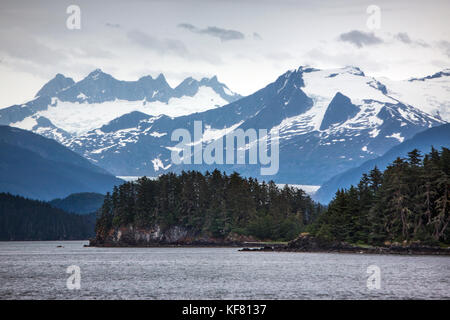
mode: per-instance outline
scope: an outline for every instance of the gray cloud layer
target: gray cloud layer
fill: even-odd
[[[204,29],[201,29],[191,24],[185,23],[183,23],[178,25],[179,28],[183,28],[191,32],[199,34],[205,34],[210,36],[219,38],[222,41],[238,40],[243,39],[245,38],[244,34],[238,31],[225,29],[213,26],[210,26]]]
[[[413,42],[412,41],[408,34],[405,32],[401,32],[396,35],[395,36],[396,39],[404,43],[405,43],[409,44]]]
[[[384,39],[381,38],[372,33],[357,30],[353,30],[348,32],[340,34],[339,39],[341,41],[350,43],[360,48],[366,46],[392,42],[390,41],[394,40],[408,45],[414,46],[429,47],[429,44],[422,40],[418,39],[412,39],[407,32],[400,32],[390,36],[389,39],[384,38]]]
[[[425,42],[422,40],[415,40],[411,39],[407,32],[401,32],[394,35],[394,37],[395,39],[403,43],[411,45],[418,45],[424,47],[429,47],[429,45]]]
[[[443,50],[444,54],[446,54],[449,58],[450,56],[450,42],[445,40],[443,40],[439,42],[438,45],[441,50]]]
[[[188,53],[188,51],[186,47],[182,41],[173,39],[159,39],[141,31],[137,30],[133,30],[127,33],[127,35],[130,40],[135,43],[142,47],[150,49],[162,54],[168,53],[172,53],[180,55],[184,55]]]
[[[119,28],[122,26],[119,24],[115,23],[111,23],[107,22],[106,24],[105,22],[105,26],[112,28]]]
[[[382,39],[376,36],[372,33],[368,33],[361,31],[357,30],[353,30],[351,31],[346,33],[342,33],[339,37],[340,42],[341,41],[348,42],[353,44],[360,48],[364,46],[379,44],[384,42]]]

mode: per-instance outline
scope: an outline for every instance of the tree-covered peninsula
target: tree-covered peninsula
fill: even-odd
[[[302,190],[286,186],[280,189],[273,181],[266,183],[250,178],[243,178],[237,172],[229,175],[217,170],[203,174],[195,171],[183,172],[179,175],[171,173],[160,176],[156,181],[144,177],[135,182],[127,182],[115,188],[111,194],[107,194],[97,220],[95,244],[110,243],[136,245],[142,245],[154,243],[228,243],[259,239],[276,240],[292,240],[308,225],[322,213],[324,207],[316,203]]]
[[[323,243],[340,243],[379,246],[387,246],[393,243],[433,245],[446,245],[450,243],[449,225],[450,219],[450,150],[445,148],[439,151],[433,148],[430,153],[423,156],[416,150],[412,150],[406,159],[398,158],[383,172],[376,168],[363,175],[358,185],[345,190],[337,190],[335,197],[327,207],[315,202],[302,190],[286,186],[280,189],[274,182],[264,183],[252,178],[243,178],[237,173],[228,175],[217,170],[203,174],[195,171],[183,172],[179,175],[170,173],[153,180],[144,177],[135,182],[124,183],[106,195],[104,203],[98,214],[96,226],[96,239],[92,241],[92,245],[147,245],[170,244],[229,244],[260,240],[271,241],[288,241],[294,239],[303,231]]]

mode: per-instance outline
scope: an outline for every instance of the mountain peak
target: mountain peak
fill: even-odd
[[[160,73],[156,79],[157,80],[163,81],[162,80],[166,81],[166,79],[163,73]]]
[[[344,72],[360,76],[365,76],[364,72],[358,67],[354,66],[347,66],[341,69],[344,71]]]
[[[300,66],[297,70],[297,72],[307,73],[311,72],[320,71],[320,69],[315,68],[308,66],[310,65],[306,65],[304,66]]]
[[[55,96],[58,92],[75,84],[74,80],[71,78],[66,77],[59,73],[55,75],[55,77],[48,82],[37,92],[36,97],[41,96]]]
[[[215,75],[209,79],[211,83],[212,82],[219,82],[217,76]]]
[[[100,78],[101,77],[107,77],[112,78],[112,76],[102,71],[102,70],[98,68],[89,73],[89,75],[85,78],[89,79],[96,80]]]
[[[200,80],[200,85],[223,85],[223,84],[219,82],[217,77],[215,74],[212,78],[204,77]]]
[[[306,70],[302,67],[297,68],[299,69],[295,69],[289,70],[280,76],[278,78],[274,83],[277,87],[278,93],[285,89],[292,87],[297,88],[299,88],[304,87],[303,74]]]
[[[447,76],[450,76],[450,68],[447,68],[435,73],[431,75],[420,78],[412,78],[407,81],[413,82],[411,81],[422,81],[439,78]]]
[[[142,76],[142,77],[137,80],[139,81],[150,81],[154,80],[151,75],[145,75],[147,76]]]
[[[241,96],[233,92],[224,84],[219,81],[216,75],[215,75],[210,78],[204,76],[200,81],[193,78],[194,77],[189,77],[185,79],[174,89],[176,97],[187,96],[194,96],[198,91],[200,87],[208,87],[212,89],[224,99],[228,102],[232,102],[242,97]]]

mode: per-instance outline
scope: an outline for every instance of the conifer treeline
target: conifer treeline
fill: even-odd
[[[49,203],[41,201],[27,199],[20,196],[16,196],[5,193],[0,193],[0,240],[83,240],[94,236],[95,214],[81,215],[68,213],[60,209],[52,207]]]
[[[304,226],[311,223],[323,210],[322,206],[314,202],[301,190],[286,186],[280,190],[273,181],[266,184],[251,178],[246,179],[235,173],[228,175],[217,170],[203,174],[195,171],[183,172],[179,175],[171,173],[165,174],[154,180],[144,177],[135,182],[129,182],[114,188],[112,193],[107,195],[97,220],[96,231],[98,240],[104,239],[110,229],[122,226],[132,225],[145,228],[159,226],[164,230],[172,226],[184,227],[196,233],[221,238],[233,233],[253,236],[260,239],[289,240],[297,236]]]
[[[227,175],[217,170],[204,174],[194,171],[184,172],[180,175],[171,173],[160,176],[156,181],[141,177],[136,183],[129,182],[114,188],[113,194],[107,194],[102,208],[99,212],[96,228],[97,239],[104,239],[110,230],[122,226],[151,227],[158,226],[164,229],[173,226],[180,226],[203,235],[207,234],[216,237],[225,237],[231,233],[253,236],[260,239],[281,240],[293,240],[301,231],[308,231],[322,239],[379,245],[389,242],[413,241],[418,240],[428,244],[449,243],[450,203],[450,150],[445,148],[440,151],[433,148],[429,154],[422,156],[417,149],[410,152],[407,159],[397,158],[383,173],[375,167],[370,173],[364,174],[358,185],[345,190],[338,190],[334,199],[326,208],[315,202],[301,190],[286,186],[280,190],[274,182],[262,183],[253,178],[244,179],[237,173]]]
[[[409,152],[407,159],[397,158],[383,173],[375,167],[369,174],[364,174],[357,187],[352,186],[347,190],[338,190],[326,213],[321,216],[311,228],[315,235],[325,239],[343,241],[354,243],[366,243],[379,245],[386,242],[419,241],[430,244],[435,244],[439,242],[450,243],[449,227],[450,219],[450,149],[444,148],[440,151],[433,148],[430,153],[422,156],[417,149]]]

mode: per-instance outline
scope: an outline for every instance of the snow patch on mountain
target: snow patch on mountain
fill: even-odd
[[[37,126],[37,122],[35,118],[36,117],[28,117],[20,121],[19,121],[10,125],[21,129],[22,129],[31,131],[36,124]]]
[[[317,70],[312,72],[304,73],[303,78],[305,85],[305,87],[301,89],[310,97],[320,97],[325,104],[329,104],[337,92],[340,92],[351,99],[352,103],[357,105],[362,104],[365,100],[370,99],[382,102],[395,103],[397,102],[395,100],[383,94],[381,90],[370,85],[375,80],[374,78],[366,77],[360,74],[355,74],[355,67],[346,67],[348,68],[325,70]]]
[[[380,80],[387,86],[389,95],[401,101],[448,122],[450,121],[450,73],[442,73],[442,75],[438,77],[428,77],[421,79],[417,79],[413,81],[395,81],[384,78]]]
[[[400,133],[394,133],[388,136],[385,137],[388,138],[393,138],[397,139],[400,143],[404,141],[404,137],[402,137]]]
[[[244,122],[242,121],[239,122],[227,128],[219,129],[212,128],[210,125],[205,125],[205,129],[203,133],[202,140],[202,142],[206,142],[206,143],[219,139],[232,132],[237,128]]]
[[[164,166],[162,161],[158,158],[156,158],[151,161],[153,165],[154,171],[156,172],[160,170],[160,169],[165,170],[169,169],[171,166],[171,164],[169,164],[166,166]]]
[[[47,110],[37,112],[36,114],[21,121],[10,125],[19,127],[30,131],[36,123],[33,117],[38,116],[42,116],[47,118],[56,126],[72,134],[79,135],[83,134],[100,127],[121,116],[129,113],[135,111],[146,113],[150,116],[165,115],[176,117],[204,111],[219,107],[228,103],[210,87],[200,87],[197,93],[193,97],[185,96],[178,98],[172,98],[166,103],[158,101],[153,102],[117,100],[99,103],[75,102],[61,101],[55,98],[53,105],[48,106]]]
[[[352,103],[362,107],[360,113],[352,120],[347,121],[343,125],[347,127],[357,129],[356,124],[363,128],[380,125],[383,122],[376,116],[384,103],[398,103],[395,100],[387,96],[377,88],[370,85],[375,79],[362,76],[364,75],[358,68],[352,67],[327,70],[319,70],[315,69],[308,72],[304,72],[302,76],[305,86],[301,88],[313,101],[313,107],[305,113],[292,117],[284,119],[278,128],[284,139],[288,139],[293,136],[314,131],[321,131],[320,127],[328,107],[335,96],[339,92],[350,99]]]

